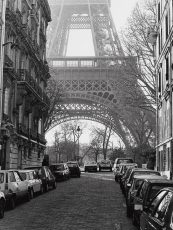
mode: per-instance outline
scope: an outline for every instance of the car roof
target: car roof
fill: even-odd
[[[46,166],[30,166],[28,167],[23,168],[25,169],[35,169],[44,167]]]
[[[24,169],[23,170],[19,170],[17,171],[23,173],[30,172],[34,172],[34,169]]]
[[[67,164],[65,163],[56,163],[54,164],[49,165],[51,166],[57,166]]]
[[[151,184],[161,184],[159,183],[165,184],[163,183],[167,184],[170,183],[168,184],[173,184],[173,181],[171,181],[167,179],[163,178],[164,179],[158,179],[160,180],[152,178],[151,179],[147,179],[143,180]]]
[[[136,163],[120,163],[120,166],[134,166],[132,165],[136,166],[138,164]]]
[[[165,177],[163,176],[156,175],[152,174],[154,175],[148,174],[141,174],[143,175],[139,174],[141,175],[134,175],[134,178],[137,179],[165,179]]]
[[[76,161],[68,161],[67,164],[69,163],[73,163],[78,164],[78,162]]]

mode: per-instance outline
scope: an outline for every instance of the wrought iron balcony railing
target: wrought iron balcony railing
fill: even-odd
[[[17,128],[17,132],[20,134],[22,134],[26,136],[30,135],[29,134],[29,130],[28,129],[24,124],[20,123],[19,123]]]
[[[45,135],[43,134],[38,134],[38,141],[44,144],[46,143]]]
[[[41,88],[35,80],[29,73],[26,69],[19,69],[18,72],[18,82],[20,85],[20,82],[24,82],[28,84],[35,93],[39,96],[40,100],[41,100],[48,105],[50,104],[48,96],[46,94]]]

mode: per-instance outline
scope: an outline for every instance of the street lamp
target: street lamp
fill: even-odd
[[[79,125],[77,128],[78,140],[78,154],[77,158],[79,159],[79,142],[80,132],[81,130]]]

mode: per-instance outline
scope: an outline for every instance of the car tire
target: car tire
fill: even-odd
[[[26,196],[26,200],[28,203],[31,199],[31,194],[29,190],[28,191],[28,192]]]
[[[137,226],[137,223],[135,215],[135,211],[133,211],[132,218],[132,224],[135,226]]]
[[[0,200],[0,218],[1,220],[4,216],[5,205],[5,201],[4,200]]]
[[[15,208],[16,204],[16,200],[14,196],[10,199],[9,204],[9,208],[13,210]]]
[[[34,195],[34,192],[32,187],[29,192],[30,194],[30,199],[33,199]]]
[[[101,172],[101,167],[99,167],[99,172]]]
[[[44,186],[44,191],[47,192],[48,192],[49,188],[48,184],[46,182],[45,188]]]
[[[128,205],[126,205],[126,216],[130,218],[131,216],[131,211]]]
[[[40,187],[40,194],[43,194],[44,190],[42,184]]]
[[[56,185],[57,186],[56,182],[54,182],[52,188],[55,189],[56,189]]]
[[[78,178],[80,178],[80,174],[78,174]]]

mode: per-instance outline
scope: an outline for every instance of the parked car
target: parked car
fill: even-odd
[[[144,205],[143,207],[143,211],[140,218],[140,230],[172,230],[173,228],[173,189],[172,187],[170,188],[165,188],[161,189],[153,199],[150,204],[145,207]]]
[[[123,163],[119,165],[119,171],[118,169],[115,173],[114,171],[115,179],[115,181],[120,183],[120,181],[123,176],[126,172],[128,168],[132,168],[137,167],[137,164],[135,163]]]
[[[125,183],[125,195],[127,198],[128,192],[132,184],[132,182],[134,175],[143,175],[141,174],[146,175],[146,174],[149,175],[156,175],[161,176],[160,172],[153,170],[146,169],[140,168],[133,168],[131,171],[131,172],[128,178]]]
[[[103,170],[101,169],[106,170],[104,169],[111,171],[112,173],[112,164],[110,160],[103,160],[98,164],[99,166],[99,171]]]
[[[67,163],[67,164],[69,168],[70,172],[70,176],[75,176],[80,177],[81,173],[79,165],[77,161],[70,161],[68,162]]]
[[[31,167],[27,167],[24,169],[34,170],[40,179],[41,179],[44,192],[47,192],[49,189],[50,188],[56,189],[56,181],[54,176],[50,170],[47,166],[29,166]]]
[[[116,169],[118,169],[120,164],[130,163],[134,163],[133,159],[131,158],[116,158],[113,166],[113,170],[116,171],[118,170]]]
[[[70,171],[68,165],[65,163],[58,163],[50,165],[50,169],[56,180],[56,181],[68,179],[70,178]]]
[[[135,175],[132,182],[132,185],[129,190],[128,195],[126,198],[126,209],[127,213],[126,211],[127,217],[128,217],[132,216],[134,208],[134,197],[135,197],[138,190],[141,185],[145,179],[153,179],[157,180],[155,179],[161,180],[159,179],[164,179],[166,178],[156,175],[151,175],[145,174],[147,175],[143,174],[145,175],[141,174],[143,175]]]
[[[140,218],[142,211],[142,210],[147,209],[150,203],[153,198],[159,191],[160,190],[165,187],[173,187],[173,181],[172,181],[165,179],[161,178],[163,179],[145,179],[139,188],[134,199],[134,203],[133,220],[133,224],[139,226],[140,224]]]
[[[125,185],[128,178],[133,168],[128,168],[125,173],[121,178],[120,180],[119,178],[120,187],[122,191],[122,192],[125,196]]]
[[[23,180],[25,180],[29,183],[28,184],[30,195],[30,197],[33,198],[35,194],[39,193],[41,194],[43,193],[43,189],[42,182],[38,175],[39,174],[36,174],[35,170],[19,170],[19,172]]]
[[[14,209],[17,201],[21,200],[22,198],[26,198],[27,201],[31,200],[30,199],[30,197],[28,185],[27,181],[24,181],[17,170],[0,170],[0,191],[4,193],[7,204],[11,209]]]
[[[4,193],[0,191],[0,218],[1,220],[4,216],[4,212],[6,204],[6,201]]]
[[[91,162],[85,162],[84,165],[84,170],[85,172],[89,172],[92,171],[97,172],[97,163],[93,161]]]

